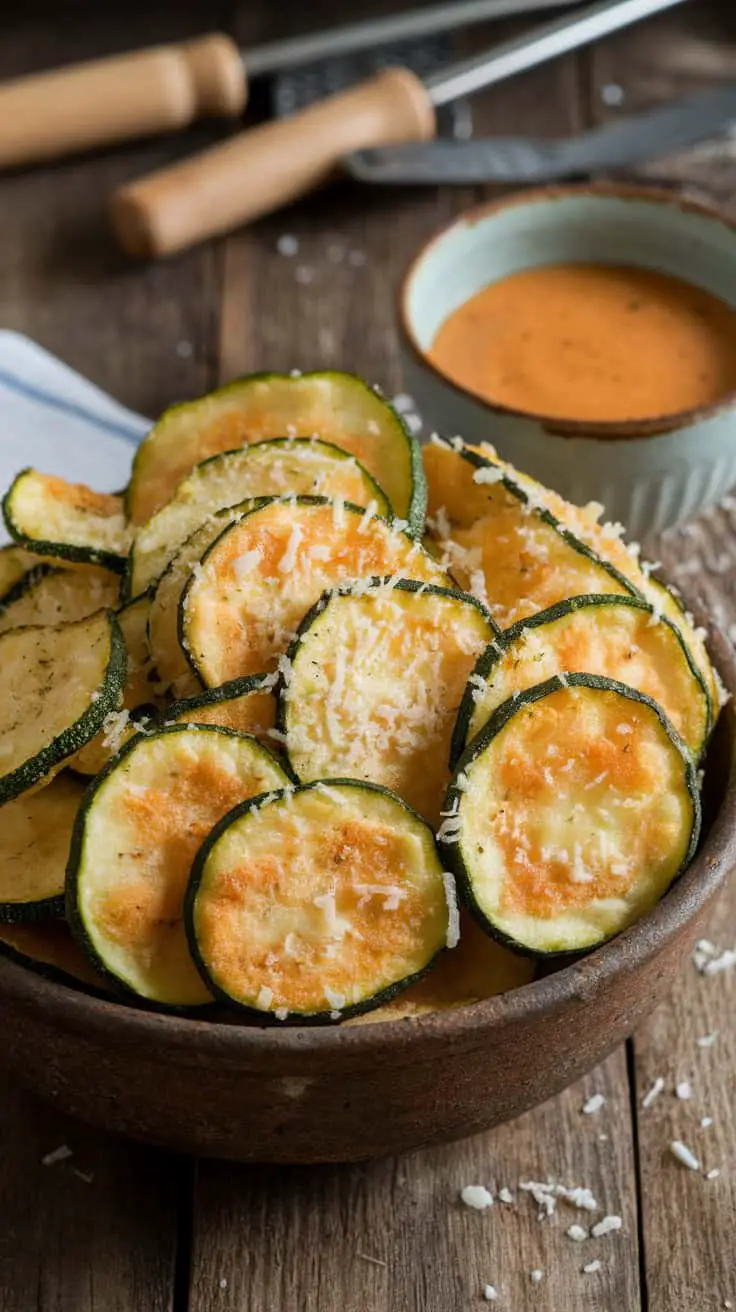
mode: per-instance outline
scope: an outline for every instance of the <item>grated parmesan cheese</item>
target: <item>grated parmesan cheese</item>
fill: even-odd
[[[575,1242],[583,1242],[588,1239],[588,1230],[577,1224],[572,1224],[566,1231],[566,1235]]]
[[[592,1237],[599,1238],[611,1233],[621,1230],[623,1225],[622,1218],[617,1215],[606,1215],[602,1220],[594,1224],[591,1231]]]
[[[484,1298],[487,1302],[492,1302],[497,1300],[498,1296],[496,1288],[493,1285],[487,1284],[484,1288],[483,1294]]]
[[[665,1087],[665,1080],[661,1077],[657,1077],[652,1086],[642,1100],[642,1108],[649,1108]]]
[[[707,1172],[705,1176],[706,1180],[711,1181],[716,1179],[720,1177],[721,1172],[719,1168],[713,1168]]]
[[[73,1152],[65,1143],[45,1155],[41,1160],[42,1166],[51,1166],[68,1159],[73,1156]]]
[[[718,1037],[718,1031],[714,1031],[709,1034],[701,1037],[696,1040],[697,1046],[701,1048],[708,1048],[714,1045]]]
[[[111,711],[105,717],[102,723],[103,738],[102,745],[116,753],[121,747],[130,724],[130,713],[128,709],[123,709],[118,711]]]
[[[499,468],[481,467],[475,470],[472,477],[472,481],[476,484],[481,485],[490,485],[503,480],[504,476],[503,470]]]
[[[297,557],[298,549],[303,537],[303,528],[300,524],[295,523],[292,528],[285,550],[277,566],[279,572],[283,574],[292,572],[297,562]]]
[[[582,1109],[583,1114],[590,1115],[597,1113],[605,1104],[606,1099],[603,1094],[597,1093],[587,1099],[587,1101],[583,1104]]]
[[[460,1196],[464,1205],[472,1209],[481,1211],[485,1210],[493,1205],[493,1195],[483,1185],[467,1185],[461,1191]]]
[[[700,1170],[700,1164],[698,1160],[695,1156],[685,1144],[678,1140],[672,1140],[669,1145],[670,1151],[677,1161],[689,1169],[695,1171]]]
[[[691,1085],[686,1080],[677,1084],[675,1089],[676,1097],[680,1100],[689,1100],[692,1096]]]
[[[602,1268],[602,1262],[598,1259],[596,1259],[591,1262],[583,1266],[582,1271],[585,1274],[593,1274],[599,1272]]]
[[[258,994],[256,1001],[256,1007],[262,1010],[267,1010],[270,1006],[273,1000],[273,990],[266,986],[262,986]]]
[[[499,1201],[508,1205],[513,1205],[514,1201],[514,1198],[510,1190],[506,1187],[502,1187],[499,1191],[498,1196]]]
[[[451,873],[442,871],[442,876],[448,913],[448,922],[446,936],[446,945],[449,950],[456,947],[460,940],[460,920],[456,886],[454,877]]]
[[[530,1279],[533,1284],[537,1284],[541,1283],[544,1274],[542,1270],[537,1268],[538,1269],[533,1269],[530,1273]]]

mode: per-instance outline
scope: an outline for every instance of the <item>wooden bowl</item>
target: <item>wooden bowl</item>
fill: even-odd
[[[299,1163],[350,1161],[397,1153],[473,1134],[514,1117],[560,1091],[607,1056],[665,996],[702,933],[711,905],[736,862],[736,715],[731,701],[721,716],[708,756],[704,797],[704,836],[696,859],[653,912],[611,942],[582,959],[514,991],[465,1008],[410,1019],[346,1028],[276,1030],[176,1018],[101,1000],[50,981],[8,960],[0,961],[0,1050],[7,1065],[22,1081],[60,1108],[98,1126],[179,1150],[244,1161]],[[729,693],[736,694],[736,660],[727,639],[715,632],[710,647]]]

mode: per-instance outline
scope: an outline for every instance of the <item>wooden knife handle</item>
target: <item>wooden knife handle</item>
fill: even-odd
[[[342,157],[353,150],[386,143],[428,139],[435,134],[435,113],[423,83],[409,70],[398,68],[384,71],[348,91],[330,97],[293,116],[241,133],[215,148],[121,188],[111,198],[111,222],[118,241],[127,252],[138,257],[165,256],[225,232],[287,204],[331,179]]]
[[[246,101],[246,78],[242,60],[236,44],[224,34],[213,34],[186,43],[157,47],[8,81],[0,86],[0,167],[20,166],[105,144],[183,128],[201,116],[238,115]]]

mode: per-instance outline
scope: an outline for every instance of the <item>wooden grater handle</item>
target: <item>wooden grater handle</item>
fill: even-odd
[[[428,139],[435,134],[435,112],[423,83],[409,70],[398,68],[385,71],[345,92],[331,97],[294,116],[236,135],[222,145],[119,189],[111,199],[111,223],[118,240],[125,250],[138,258],[172,254],[214,235],[225,232],[291,202],[329,180],[343,156],[354,150],[387,143]]]
[[[183,128],[201,116],[238,115],[246,101],[246,76],[238,48],[229,37],[217,33],[185,43],[158,47],[13,80],[0,85],[0,167],[22,166],[104,144]]]

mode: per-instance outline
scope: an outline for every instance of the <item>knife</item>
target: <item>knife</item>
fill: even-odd
[[[466,184],[497,183],[510,184],[553,181],[604,170],[612,170],[690,146],[724,132],[736,122],[736,81],[687,99],[609,123],[570,138],[552,140],[519,137],[480,139],[464,142],[440,140],[366,149],[352,153],[343,160],[344,169],[356,180],[376,185]]]

